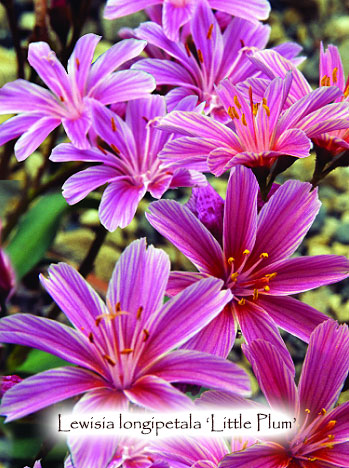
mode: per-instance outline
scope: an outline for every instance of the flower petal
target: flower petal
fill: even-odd
[[[344,325],[339,326],[334,320],[327,320],[318,326],[311,335],[299,383],[299,393],[302,409],[310,409],[309,418],[314,419],[322,408],[329,410],[337,400],[347,374],[349,366],[349,333],[348,326]]]
[[[251,363],[254,373],[263,392],[268,401],[271,406],[292,416],[297,416],[299,409],[299,402],[297,389],[294,380],[294,374],[290,370],[281,356],[277,348],[267,341],[258,339],[247,345],[243,345],[243,350],[247,357]]]
[[[324,448],[320,450],[312,452],[312,457],[316,458],[316,460],[320,460],[325,462],[326,466],[345,468],[349,468],[349,442],[341,444],[336,444],[333,451],[331,446],[331,448]]]
[[[146,216],[151,225],[172,243],[202,272],[218,277],[224,277],[224,271],[223,254],[219,244],[213,236],[188,208],[174,201],[163,200],[150,204],[149,209],[150,213],[147,213]]]
[[[87,370],[73,367],[64,367],[49,370],[30,377],[17,384],[5,393],[2,402],[0,410],[1,414],[7,416],[6,421],[8,422],[25,416],[55,403],[80,394],[92,389],[101,388],[105,386],[105,381],[101,378]]]
[[[22,114],[11,118],[6,121],[0,125],[0,146],[11,140],[18,137],[24,133],[33,125],[42,118],[42,114],[29,113],[31,114]]]
[[[228,304],[218,316],[212,320],[209,324],[190,339],[181,348],[200,351],[225,358],[227,357],[234,343],[236,335],[236,328],[234,318],[232,314],[231,306]]]
[[[67,70],[73,86],[76,86],[76,89],[83,97],[86,93],[86,83],[93,59],[95,48],[102,37],[91,33],[83,36],[77,41],[72,54],[68,61]]]
[[[159,154],[159,157],[166,166],[173,168],[180,167],[184,167],[188,169],[194,169],[203,172],[208,172],[207,159],[211,151],[216,148],[216,143],[206,138],[196,137],[182,137],[168,142],[164,147]]]
[[[179,382],[203,386],[209,388],[221,389],[242,395],[248,395],[250,391],[250,381],[246,372],[235,364],[224,359],[209,354],[194,350],[177,350],[163,357],[147,369],[147,373],[157,376],[169,382]]]
[[[157,411],[171,410],[172,409],[183,410],[191,408],[193,404],[189,397],[184,394],[165,381],[153,375],[147,375],[142,377],[141,377],[133,384],[131,388],[124,390],[125,395],[135,404]]]
[[[151,5],[155,5],[162,2],[159,0],[134,0],[131,2],[124,3],[126,2],[123,0],[109,0],[104,11],[104,18],[109,19],[114,19],[129,15],[146,8]]]
[[[226,199],[224,207],[223,242],[224,255],[227,259],[231,257],[234,259],[234,270],[238,270],[245,257],[243,253],[246,249],[251,252],[255,243],[257,227],[257,204],[258,184],[256,179],[251,170],[243,167],[236,167],[231,172],[228,184]]]
[[[264,20],[268,18],[270,11],[270,3],[266,0],[251,0],[247,3],[243,0],[236,0],[233,2],[228,2],[225,0],[209,0],[210,7],[214,9],[228,13],[231,15],[240,17],[246,19],[250,21],[257,20]]]
[[[306,304],[291,297],[280,297],[263,294],[258,297],[258,302],[261,306],[275,322],[277,326],[298,337],[302,340],[308,343],[311,334],[317,325],[328,319],[329,317]]]
[[[193,77],[181,64],[168,60],[151,58],[138,61],[130,68],[133,70],[141,70],[150,74],[155,78],[157,85],[164,85],[162,84],[177,86],[182,86],[186,88],[194,89],[198,93],[200,93],[200,89],[195,85],[195,81]]]
[[[170,273],[170,275],[167,286],[166,291],[166,295],[170,296],[174,296],[190,285],[200,280],[205,278],[206,276],[198,272],[189,272],[175,271]]]
[[[99,209],[99,217],[102,224],[110,231],[114,231],[119,227],[124,228],[130,224],[135,215],[139,203],[146,193],[146,188],[142,185],[134,185],[129,179],[120,179],[120,178],[113,181],[106,189],[103,194]]]
[[[79,117],[75,119],[71,119],[65,118],[61,121],[63,125],[68,137],[76,148],[84,150],[90,148],[90,144],[87,138],[87,134],[91,126],[92,122],[92,118],[89,109],[86,109]]]
[[[152,316],[149,321],[146,327],[150,334],[147,343],[147,347],[144,351],[140,361],[140,365],[148,365],[165,353],[183,344],[198,332],[220,313],[225,305],[231,300],[231,295],[230,291],[220,291],[223,285],[222,281],[215,278],[208,278],[200,281],[190,286],[163,305],[160,313]]]
[[[164,0],[163,5],[162,22],[162,26],[165,33],[168,38],[173,41],[177,42],[179,37],[178,34],[180,27],[186,23],[190,20],[195,10],[195,1],[190,0],[178,5],[173,3],[171,0]]]
[[[219,465],[219,468],[287,468],[290,458],[283,447],[277,444],[273,444],[272,446],[259,445],[255,445],[245,450],[227,455]]]
[[[100,370],[100,359],[98,354],[89,345],[77,331],[61,323],[45,318],[33,316],[29,314],[17,314],[0,320],[0,342],[17,344],[32,347],[55,355],[77,365],[98,371]]]
[[[36,121],[17,141],[15,145],[15,154],[18,161],[22,161],[26,159],[29,155],[33,153],[53,130],[62,122],[58,119],[53,117],[43,117]]]
[[[278,273],[271,281],[269,294],[278,296],[283,295],[295,294],[324,285],[331,284],[342,280],[349,276],[349,262],[344,256],[328,255],[322,255],[320,256],[291,258],[274,263],[257,273],[262,275],[272,270]]]
[[[317,214],[321,204],[318,198],[316,190],[310,192],[311,185],[297,181],[289,180],[279,188],[262,208],[258,216],[258,223],[255,247],[247,262],[247,267],[251,266],[258,261],[262,253],[267,253],[269,258],[265,261],[269,264],[287,257],[294,253],[298,246],[309,229]],[[267,264],[262,262],[263,266]]]
[[[64,197],[70,205],[77,203],[86,197],[92,191],[108,182],[116,176],[114,169],[107,166],[103,166],[99,165],[88,168],[75,174],[66,180],[62,188]]]
[[[246,301],[244,305],[234,304],[234,313],[237,318],[241,328],[241,330],[247,344],[251,344],[255,340],[260,338],[269,342],[276,348],[279,356],[281,356],[289,371],[294,375],[294,365],[291,357],[282,339],[274,321],[261,307],[257,306],[254,302]]]
[[[90,96],[105,105],[136,99],[147,97],[155,88],[156,84],[154,78],[150,75],[142,71],[134,70],[121,70],[107,76],[103,80],[90,94]]]

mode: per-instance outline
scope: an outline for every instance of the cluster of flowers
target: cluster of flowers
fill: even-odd
[[[121,255],[110,282],[105,304],[80,274],[67,264],[51,265],[48,278],[41,276],[42,284],[68,318],[72,326],[28,314],[18,314],[0,319],[0,342],[35,347],[69,361],[73,366],[51,369],[20,381],[6,382],[0,413],[12,421],[68,398],[83,394],[74,407],[79,412],[102,409],[125,409],[134,404],[151,410],[184,409],[207,404],[229,407],[254,404],[245,398],[250,392],[249,376],[227,358],[239,326],[245,339],[244,352],[271,407],[284,408],[298,419],[298,429],[292,436],[277,441],[233,440],[229,446],[224,440],[173,440],[150,445],[131,440],[70,438],[66,467],[138,467],[265,468],[349,467],[348,403],[333,409],[348,371],[349,331],[320,312],[288,296],[347,278],[349,263],[345,257],[330,255],[291,258],[317,215],[321,204],[311,184],[290,180],[281,185],[273,184],[275,176],[297,159],[309,156],[313,141],[335,158],[349,149],[349,92],[336,46],[320,51],[320,86],[314,91],[296,66],[303,61],[298,44],[290,43],[266,50],[270,27],[259,22],[270,14],[267,0],[181,0],[109,0],[105,12],[107,19],[122,16],[146,7],[152,21],[120,32],[123,39],[91,64],[99,37],[90,33],[79,39],[65,70],[46,42],[30,43],[27,60],[50,90],[24,80],[7,83],[0,91],[0,113],[18,113],[0,126],[0,144],[19,137],[14,150],[19,162],[28,157],[60,123],[71,142],[55,146],[49,159],[55,162],[78,161],[95,164],[71,176],[63,185],[63,194],[69,204],[77,203],[98,187],[108,184],[100,201],[100,222],[110,231],[128,226],[146,192],[159,199],[168,188],[193,187],[192,196],[186,205],[164,199],[151,204],[147,218],[150,224],[180,250],[198,268],[196,272],[170,272],[169,256],[140,239],[132,243]],[[309,345],[298,388],[294,384],[295,367],[277,327],[295,335]],[[208,184],[203,171],[219,176],[230,169],[225,201]],[[176,383],[193,384],[213,389],[193,402]],[[156,88],[167,95],[150,94]],[[0,257],[2,270],[9,264]]]

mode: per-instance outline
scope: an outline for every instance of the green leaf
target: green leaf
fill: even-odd
[[[10,257],[13,266],[17,275],[17,279],[20,279],[34,267],[44,256],[54,239],[58,228],[61,216],[68,206],[65,200],[60,193],[52,193],[42,197],[21,219],[16,233],[10,242],[6,250]]]
[[[42,351],[40,350],[34,349],[29,352],[26,360],[14,369],[15,372],[22,372],[30,374],[34,374],[48,370],[54,368],[63,366],[72,365],[64,360],[58,357]]]

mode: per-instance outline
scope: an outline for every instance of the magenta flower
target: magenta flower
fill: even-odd
[[[250,0],[247,2],[243,0],[207,0],[207,2],[203,0],[133,0],[129,1],[125,0],[108,0],[104,13],[104,17],[108,19],[114,19],[134,13],[152,5],[163,4],[162,15],[162,24],[165,34],[170,40],[177,41],[180,27],[187,23],[193,16],[197,6],[201,6],[202,3],[209,5],[209,7],[250,21],[264,20],[268,18],[270,10],[270,6],[268,0]]]
[[[349,411],[349,401],[333,409],[337,400],[349,369],[349,331],[346,325],[339,325],[331,319],[316,327],[311,336],[297,390],[294,380],[293,373],[284,362],[272,344],[259,339],[244,347],[263,392],[271,406],[284,409],[297,418],[298,428],[288,439],[266,442],[226,456],[218,468],[286,468],[336,468],[349,468],[349,433],[348,429]]]
[[[28,61],[51,91],[21,79],[6,84],[0,90],[0,114],[19,113],[19,115],[10,119],[0,126],[0,145],[20,135],[15,147],[15,154],[19,161],[26,159],[58,125],[62,124],[69,138],[77,148],[86,149],[90,147],[87,135],[92,123],[91,102],[97,101],[104,105],[145,97],[155,88],[154,79],[149,75],[139,71],[123,70],[113,73],[122,64],[140,54],[145,46],[146,42],[132,39],[123,41],[113,46],[91,65],[95,49],[100,37],[94,34],[87,34],[79,39],[68,62],[68,74],[47,43],[43,42],[29,44]]]
[[[33,468],[42,468],[40,460],[36,461],[35,462]],[[27,465],[25,468],[29,468]]]
[[[168,294],[175,295],[185,287],[203,278],[212,277],[221,278],[224,282],[224,288],[230,289],[234,297],[217,318],[183,346],[187,348],[196,349],[226,357],[233,344],[235,336],[234,320],[237,320],[247,343],[259,338],[271,341],[282,355],[293,365],[277,329],[278,326],[306,341],[317,324],[327,319],[325,315],[293,298],[287,296],[341,280],[349,275],[349,262],[345,257],[329,255],[289,258],[295,251],[310,227],[320,207],[316,190],[310,192],[311,184],[290,180],[279,187],[258,213],[257,206],[258,185],[252,171],[240,166],[231,171],[225,203],[211,187],[194,190],[194,198],[187,207],[171,200],[161,200],[150,204],[150,213],[146,215],[151,225],[177,247],[195,266],[200,272],[175,272],[171,274],[167,290]]]
[[[201,173],[184,169],[171,170],[164,168],[158,156],[165,143],[172,137],[147,123],[157,117],[166,115],[166,105],[163,96],[153,95],[146,98],[129,102],[127,106],[125,121],[97,101],[91,107],[95,123],[94,130],[104,141],[108,146],[108,150],[100,146],[87,150],[78,150],[71,144],[61,144],[54,149],[50,159],[56,162],[71,161],[82,161],[96,163],[102,163],[79,172],[68,179],[63,186],[63,195],[67,200],[69,204],[74,204],[85,198],[88,193],[100,186],[109,183],[103,195],[99,211],[100,221],[108,230],[113,231],[119,227],[123,228],[131,222],[135,214],[140,201],[148,191],[154,198],[160,198],[168,188],[173,188],[181,186],[197,186],[206,185],[206,179]],[[194,96],[186,99],[187,103],[182,101],[182,109],[194,108]]]
[[[52,369],[26,379],[5,393],[0,413],[6,415],[8,421],[22,417],[61,400],[87,392],[78,404],[80,411],[86,406],[97,410],[100,404],[110,408],[125,407],[128,401],[152,409],[183,408],[189,405],[191,400],[172,386],[169,382],[184,382],[226,389],[244,394],[249,389],[248,376],[234,364],[207,354],[187,350],[171,351],[189,339],[214,318],[231,298],[230,291],[221,291],[222,281],[211,278],[193,285],[164,305],[162,303],[170,269],[169,260],[165,253],[152,247],[146,248],[145,239],[134,242],[125,250],[116,266],[108,289],[106,305],[79,274],[70,265],[60,264],[49,267],[49,279],[41,277],[42,283],[73,324],[74,329],[48,319],[22,314],[3,318],[0,322],[0,341],[34,347],[54,354],[78,366]]]
[[[335,87],[328,87],[313,91],[292,105],[284,112],[282,111],[292,83],[292,76],[290,72],[284,79],[278,78],[271,81],[265,90],[261,101],[255,102],[253,87],[249,88],[249,101],[238,88],[226,80],[221,83],[217,92],[232,120],[234,130],[206,116],[187,112],[174,111],[169,114],[160,121],[159,128],[187,135],[167,144],[159,156],[169,167],[179,167],[183,166],[202,171],[210,171],[217,176],[239,164],[254,167],[264,166],[270,168],[277,158],[287,155],[302,158],[309,156],[311,147],[310,139],[330,130],[348,126],[348,103],[329,103],[342,93]]]
[[[0,376],[0,398],[2,398],[6,391],[7,391],[15,385],[24,380],[20,377],[16,375],[6,375],[4,376]]]
[[[230,119],[218,98],[215,88],[223,79],[228,78],[235,83],[260,73],[247,57],[247,52],[252,48],[265,48],[269,37],[270,27],[259,23],[253,24],[249,21],[239,18],[233,18],[223,35],[212,11],[207,4],[203,3],[197,6],[190,28],[195,51],[191,50],[187,43],[171,41],[167,38],[163,29],[156,23],[143,23],[135,32],[136,37],[146,40],[148,44],[168,53],[168,59],[151,58],[138,61],[133,65],[131,69],[143,70],[153,75],[158,85],[168,85],[176,87],[166,95],[169,107],[172,111],[177,102],[184,97],[190,95],[197,95],[200,102],[206,101],[205,113],[224,121]]]

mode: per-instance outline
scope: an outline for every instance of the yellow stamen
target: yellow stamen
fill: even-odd
[[[237,281],[237,278],[239,274],[240,273],[236,272],[232,274],[231,275],[231,280],[235,282]]]
[[[129,348],[127,348],[123,349],[121,352],[120,350],[120,354],[127,355],[133,352],[133,349]]]
[[[267,284],[264,288],[264,291],[269,292],[270,290],[270,288]]]
[[[143,331],[144,335],[145,335],[143,340],[144,342],[148,339],[150,334],[148,330],[147,329],[143,329]]]
[[[201,63],[203,63],[204,62],[203,57],[202,51],[199,49],[197,49],[198,58],[200,62]]]
[[[142,312],[143,310],[143,308],[144,307],[140,306],[137,311],[136,318],[138,321],[141,317]]]
[[[277,272],[276,272],[269,274],[265,274],[265,277],[270,280],[271,279],[272,279],[277,276]]]
[[[254,104],[253,103],[253,107],[252,111],[254,116],[256,116],[258,111],[258,107],[259,107],[258,103]]]
[[[349,94],[349,85],[348,85],[345,90],[344,93],[344,97],[347,98]]]
[[[331,429],[335,426],[337,421],[335,420],[330,420],[326,427],[328,428],[326,429]]]
[[[326,409],[322,408],[320,412],[317,414],[322,415],[324,415],[322,416],[326,415],[327,412]]]
[[[238,302],[239,305],[245,305],[246,301],[244,298],[241,298]]]
[[[80,62],[78,58],[75,59],[77,70],[79,70],[80,64]]]
[[[64,101],[64,97],[62,96],[60,96],[60,99],[63,103]]]
[[[317,460],[317,458],[315,457],[311,457],[313,458],[308,458],[309,461],[313,462]]]
[[[211,24],[210,25],[210,26],[208,30],[207,37],[207,39],[211,39],[212,37],[213,26],[215,25]]]
[[[236,109],[234,108],[236,107],[232,107],[232,111],[235,118],[239,119],[239,115]]]
[[[336,437],[334,435],[330,434],[329,433],[328,437],[331,441],[332,440]]]
[[[270,116],[270,110],[268,106],[263,104],[263,108],[264,108],[266,112],[268,117]]]
[[[260,255],[261,260],[263,258],[268,258],[268,253],[264,252],[260,254]]]
[[[308,414],[310,414],[310,410],[309,409],[305,409],[305,412]]]
[[[242,450],[245,450],[247,448],[248,442],[249,441],[245,441],[242,447]]]
[[[114,117],[112,117],[111,120],[112,131],[115,132],[117,129]]]
[[[333,84],[337,83],[338,79],[337,78],[338,69],[336,66],[333,70],[332,75],[332,80]]]
[[[103,354],[103,357],[108,363],[114,367],[115,366],[115,362],[113,360],[109,355],[105,354],[104,356]]]
[[[241,119],[242,122],[244,126],[247,126],[246,117],[245,119],[245,115],[243,112]]]
[[[229,257],[227,260],[227,263],[230,265],[232,265],[235,260],[233,257]]]
[[[228,114],[232,120],[235,118],[234,111],[233,113],[233,109],[230,105],[228,108]]]
[[[263,98],[262,101],[263,106],[266,105],[267,105],[267,99],[265,98]]]
[[[255,302],[258,298],[259,292],[258,294],[258,289],[254,289],[253,298],[253,299]]]
[[[326,75],[325,75],[321,78],[320,83],[321,86],[326,86],[328,76]]]
[[[237,97],[238,96],[234,96],[234,102],[237,108],[240,109],[241,109],[241,105]]]
[[[249,255],[250,253],[251,252],[247,249],[246,248],[243,252],[243,255]]]

